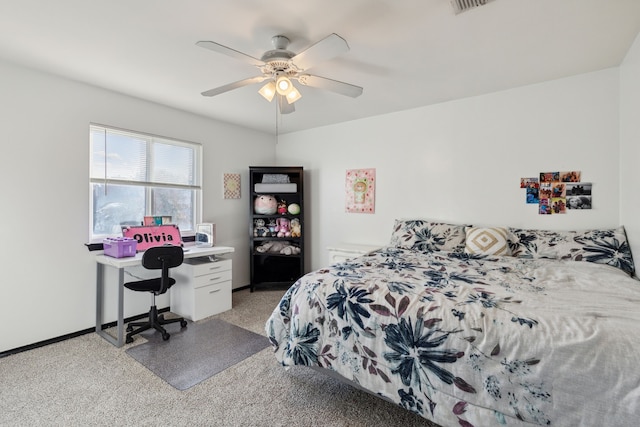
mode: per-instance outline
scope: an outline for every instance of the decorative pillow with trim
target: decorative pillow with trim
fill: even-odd
[[[510,228],[510,245],[513,256],[525,258],[545,258],[592,262],[614,266],[630,274],[634,274],[635,268],[630,247],[628,243],[624,227],[620,225],[617,229],[574,231],[561,231],[533,230]]]
[[[424,252],[440,251],[463,252],[465,244],[465,225],[459,225],[423,220],[396,220],[394,226],[390,242],[390,246]]]
[[[466,231],[465,253],[476,255],[488,255],[511,256],[511,251],[509,241],[509,229],[502,227],[468,227]]]

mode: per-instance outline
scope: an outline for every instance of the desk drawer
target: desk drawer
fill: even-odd
[[[231,280],[195,289],[195,302],[192,320],[196,321],[206,317],[232,309]]]
[[[194,277],[193,284],[194,288],[198,288],[206,286],[215,284],[226,281],[230,281],[232,277],[232,271],[230,270],[222,271],[218,270],[206,275],[202,275]]]
[[[232,259],[220,259],[214,262],[196,259],[186,259],[182,265],[176,268],[173,276],[177,282],[170,290],[170,306],[173,313],[194,321],[228,310],[232,308]]]
[[[194,277],[210,274],[215,274],[224,271],[231,271],[231,260],[220,260],[213,262],[208,262],[196,264],[186,264],[192,269]]]

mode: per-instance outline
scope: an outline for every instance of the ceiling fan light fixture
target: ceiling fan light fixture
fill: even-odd
[[[271,102],[273,99],[275,95],[276,91],[276,86],[274,82],[270,81],[264,85],[258,92],[260,95],[264,97],[267,101]]]
[[[292,84],[290,92],[286,95],[287,103],[292,104],[298,100],[303,96],[301,94]]]
[[[276,89],[279,94],[285,96],[290,92],[292,87],[293,87],[292,83],[287,77],[283,76],[279,76],[277,79],[276,84]]]

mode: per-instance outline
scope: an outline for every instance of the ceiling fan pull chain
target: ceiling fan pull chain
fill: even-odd
[[[278,145],[279,139],[279,118],[281,118],[281,116],[279,113],[280,108],[278,102],[275,103],[275,133],[276,145]]]

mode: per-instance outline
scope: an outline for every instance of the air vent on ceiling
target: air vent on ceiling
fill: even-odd
[[[493,0],[450,0],[455,13],[458,14],[473,8],[484,5]]]

